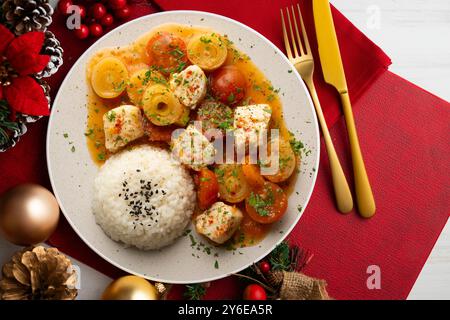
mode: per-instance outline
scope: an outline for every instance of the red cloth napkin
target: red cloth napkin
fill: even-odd
[[[449,168],[448,143],[449,104],[385,70],[390,62],[389,58],[337,11],[333,10],[341,50],[367,168],[373,187],[378,208],[376,216],[370,220],[361,220],[355,212],[344,217],[335,210],[326,153],[322,152],[319,174],[312,198],[301,220],[289,237],[291,241],[312,252],[314,257],[304,271],[309,275],[326,279],[330,295],[337,299],[401,299],[406,298],[447,219],[450,200],[448,193]],[[272,1],[244,1],[156,0],[161,9],[190,9],[214,12],[236,19],[256,29],[282,48],[279,9],[295,1],[284,0]],[[30,181],[47,184],[44,147],[46,120],[32,126],[30,131],[14,149],[0,155],[0,191],[21,182]],[[351,164],[344,123],[340,116],[340,107],[335,91],[323,82],[321,72],[319,68],[315,74],[320,98],[330,125],[336,122],[331,131],[344,168],[351,183]],[[113,277],[123,274],[97,256],[85,245],[63,219],[57,231],[50,240],[51,244]],[[87,47],[89,43],[75,40],[64,28],[62,20],[57,17],[52,28],[60,39],[66,51],[64,68],[52,80],[54,92],[70,66]],[[240,298],[239,283],[234,277],[212,282],[206,298]],[[367,268],[371,265],[378,265],[381,271],[381,290],[367,289]],[[316,46],[310,1],[302,1],[303,14],[314,50]],[[133,15],[138,16],[152,12],[150,7],[133,4]],[[181,286],[176,286],[170,297],[180,298],[182,291]]]

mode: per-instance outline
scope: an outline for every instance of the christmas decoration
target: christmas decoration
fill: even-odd
[[[326,281],[309,277],[300,272],[306,265],[311,260],[312,256],[306,251],[301,250],[296,246],[291,246],[286,242],[281,242],[268,256],[266,260],[247,269],[243,272],[234,275],[252,283],[246,289],[244,293],[244,299],[252,300],[262,298],[289,300],[327,300],[331,299],[326,290]]]
[[[244,300],[266,300],[267,298],[266,292],[264,288],[261,286],[257,284],[252,284],[250,285],[249,285],[245,288],[243,296]]]
[[[86,39],[90,36],[93,37],[99,37],[103,35],[107,28],[113,26],[115,18],[123,20],[128,18],[131,14],[131,10],[128,4],[127,0],[115,0],[98,2],[83,0],[60,0],[58,4],[58,8],[63,14],[67,16],[67,20],[72,18],[68,15],[72,14],[68,9],[71,5],[75,5],[79,7],[79,14],[82,22],[80,26],[74,30],[75,37],[81,40]]]
[[[63,63],[63,56],[64,50],[63,50],[59,41],[51,31],[45,31],[45,39],[42,48],[40,52],[41,54],[50,56],[50,60],[46,67],[40,72],[35,76],[38,78],[48,77],[52,75],[57,72],[59,68]]]
[[[89,35],[89,28],[85,25],[84,24],[80,25],[80,28],[76,29],[75,30],[75,36],[79,39],[86,39]]]
[[[58,8],[63,14],[67,14],[69,13],[68,11],[69,7],[73,5],[73,2],[70,0],[60,0],[58,3]]]
[[[10,261],[3,266],[2,271],[2,278],[0,281],[0,299],[7,300],[72,300],[76,298],[77,294],[76,284],[77,280],[77,275],[69,259],[55,248],[46,248],[40,246],[25,249],[15,254]]]
[[[94,23],[90,25],[89,30],[90,34],[95,37],[98,37],[102,35],[103,33],[103,29],[101,24],[97,23]]]
[[[200,300],[205,296],[207,288],[208,288],[210,284],[209,282],[207,283],[201,283],[186,285],[185,287],[186,289],[183,295],[186,299],[193,300]]]
[[[6,23],[13,31],[17,36],[31,31],[45,31],[47,27],[51,24],[52,20],[53,9],[47,0],[4,0],[2,6],[2,10]]]
[[[46,30],[52,21],[53,10],[47,0],[5,0],[0,2],[0,153],[12,147],[17,143],[21,136],[27,132],[27,125],[49,114],[50,102],[49,87],[42,78],[48,77],[55,73],[62,64],[63,51],[59,42],[52,33]]]
[[[3,194],[0,199],[0,233],[9,241],[18,245],[30,245],[37,244],[46,240],[55,231],[59,218],[59,206],[54,196],[46,189],[38,185],[32,184],[24,184],[11,189]]]
[[[102,300],[156,300],[160,299],[158,290],[148,281],[143,278],[137,276],[129,275],[130,276],[125,276],[115,280],[106,288],[102,296]]]
[[[262,273],[266,274],[270,271],[271,267],[269,263],[266,261],[262,261],[259,265],[259,267]]]

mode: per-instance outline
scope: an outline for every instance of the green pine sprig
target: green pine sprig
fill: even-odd
[[[0,145],[4,145],[8,143],[10,139],[10,134],[7,132],[11,131],[15,132],[15,131],[19,130],[19,124],[16,122],[11,121],[9,118],[11,112],[10,111],[8,104],[6,100],[0,100]]]
[[[206,289],[204,285],[204,284],[199,283],[201,284],[195,284],[185,285],[186,289],[184,293],[184,297],[190,300],[200,300],[204,297],[206,293]]]

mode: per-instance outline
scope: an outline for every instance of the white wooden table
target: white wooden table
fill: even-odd
[[[331,0],[333,4],[349,18],[354,24],[383,49],[392,59],[393,63],[390,70],[444,99],[450,100],[450,43],[449,39],[450,29],[450,1],[445,0]],[[434,248],[416,282],[408,298],[413,299],[450,299],[450,222],[445,228]],[[79,299],[98,299],[104,288],[112,280],[84,264],[74,261],[81,269],[81,289],[79,293]],[[6,262],[19,247],[14,246],[0,238],[0,264]],[[58,0],[49,0],[54,4]]]

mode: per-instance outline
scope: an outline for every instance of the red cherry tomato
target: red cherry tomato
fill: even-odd
[[[89,30],[91,35],[95,37],[101,37],[99,36],[103,35],[103,29],[101,25],[97,23],[94,23],[90,25]]]
[[[124,7],[126,4],[127,6],[127,0],[110,0],[109,3],[110,7],[114,9],[118,9]]]
[[[106,27],[107,27],[111,26],[114,22],[114,19],[112,15],[110,14],[106,14],[101,20],[101,24]]]
[[[206,168],[200,170],[198,177],[198,189],[197,191],[198,201],[200,209],[205,210],[209,208],[213,204],[217,201],[218,197],[219,189],[217,178],[214,172]]]
[[[129,17],[131,13],[131,11],[129,7],[127,6],[125,6],[115,10],[115,16],[120,19],[125,19]]]
[[[86,39],[89,35],[89,29],[86,25],[82,24],[79,28],[75,29],[74,33],[75,35],[78,39]]]
[[[231,105],[239,103],[245,96],[246,87],[247,85],[245,77],[241,71],[237,67],[233,65],[228,65],[217,70],[212,74],[212,78],[211,87],[213,94],[223,103]]]
[[[58,9],[65,15],[69,14],[68,13],[68,8],[74,3],[70,0],[60,0],[58,3]]]
[[[92,16],[96,19],[101,19],[107,12],[106,8],[103,4],[99,3],[95,3],[91,8],[91,10]]]
[[[243,296],[244,300],[267,300],[267,296],[264,288],[261,286],[257,284],[253,284],[249,285],[245,288]]]
[[[149,64],[160,68],[162,72],[168,74],[175,71],[179,68],[186,64],[188,60],[187,56],[186,45],[182,39],[166,32],[159,32],[150,39],[147,45],[146,50],[149,62]]]
[[[267,274],[271,269],[271,268],[270,264],[266,261],[262,261],[259,265],[259,267],[262,273]]]

